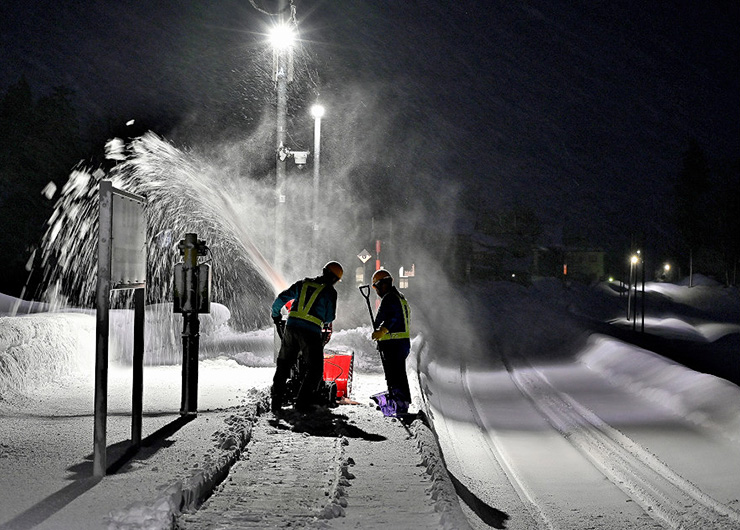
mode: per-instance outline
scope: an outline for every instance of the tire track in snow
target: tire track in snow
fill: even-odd
[[[553,524],[540,506],[535,494],[526,484],[517,471],[506,451],[494,433],[485,428],[482,418],[477,408],[469,386],[467,364],[463,361],[461,365],[461,380],[468,406],[481,433],[484,437],[490,458],[497,462],[511,484],[520,500],[540,529],[555,530]]]
[[[740,514],[716,500],[682,477],[630,438],[607,424],[595,414],[568,395],[555,389],[542,373],[521,359],[516,367],[506,362],[511,378],[522,393],[561,435],[585,456],[598,470],[642,507],[648,515],[670,528],[681,529],[698,528],[731,529],[740,527]]]

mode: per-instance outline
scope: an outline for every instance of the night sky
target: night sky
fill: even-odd
[[[330,170],[353,168],[357,189],[338,187],[340,192],[363,195],[371,191],[370,182],[385,186],[399,198],[392,205],[402,210],[419,201],[438,206],[440,196],[459,198],[461,216],[470,220],[478,213],[517,203],[533,208],[551,231],[577,233],[606,248],[640,230],[655,239],[670,239],[669,202],[689,139],[696,138],[716,165],[738,159],[740,143],[740,50],[740,8],[736,2],[532,1],[524,2],[417,0],[295,0],[301,43],[296,55],[296,77],[290,96],[291,139],[296,146],[311,148],[309,105],[320,98],[328,110],[324,122],[322,160]],[[271,56],[264,33],[273,19],[254,7],[274,10],[275,1],[109,1],[5,0],[0,6],[0,91],[25,76],[38,96],[61,84],[76,91],[75,103],[84,122],[137,120],[137,126],[186,145],[233,140],[273,126]]]

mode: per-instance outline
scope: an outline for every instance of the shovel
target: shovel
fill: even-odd
[[[371,321],[371,326],[374,330],[374,318],[369,298],[370,296],[370,285],[362,285],[358,287],[362,295],[365,299],[368,309]]]
[[[368,308],[371,324],[371,329],[375,330],[374,319],[370,301],[370,285],[360,285],[359,289],[362,295],[365,299]],[[376,342],[376,347],[379,353],[384,365],[385,363],[383,354],[378,345]]]

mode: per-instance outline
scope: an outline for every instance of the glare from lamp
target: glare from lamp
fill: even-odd
[[[294,33],[291,27],[287,25],[278,25],[271,28],[269,35],[272,46],[277,49],[286,49],[293,45],[295,38]]]
[[[311,115],[315,118],[321,118],[323,117],[325,112],[325,108],[321,105],[320,104],[316,104],[311,107]]]

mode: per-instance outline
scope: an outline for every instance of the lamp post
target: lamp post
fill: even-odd
[[[632,316],[632,286],[635,285],[635,291],[636,289],[636,279],[632,279],[635,275],[635,268],[638,261],[637,255],[632,255],[630,259],[630,265],[628,285],[628,293],[627,316],[627,321],[631,320]]]
[[[286,24],[279,24],[272,29],[270,39],[273,46],[273,73],[277,94],[277,106],[276,123],[277,127],[276,144],[276,203],[275,243],[274,264],[276,269],[282,272],[284,268],[284,238],[286,210],[285,178],[287,151],[285,145],[287,113],[287,84],[292,78],[292,46],[294,38],[292,27]]]
[[[313,173],[312,220],[312,264],[318,268],[318,242],[319,216],[318,212],[319,204],[320,166],[320,148],[321,120],[325,112],[324,106],[316,104],[311,107],[311,113],[314,118],[314,150]]]

